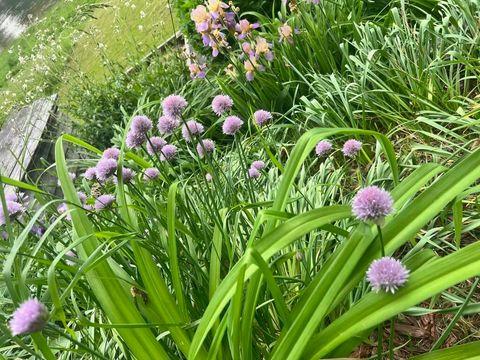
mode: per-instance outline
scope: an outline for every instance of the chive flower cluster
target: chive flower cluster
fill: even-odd
[[[250,179],[251,178],[256,179],[260,177],[261,173],[261,172],[266,166],[266,164],[261,160],[255,160],[257,161],[253,161],[248,171],[248,175]]]
[[[362,147],[363,143],[354,139],[349,139],[343,144],[342,148],[342,152],[345,157],[352,158],[356,157],[360,151]],[[328,155],[333,149],[333,145],[329,140],[325,139],[318,142],[315,148],[315,153],[317,157],[324,157]]]
[[[44,329],[47,323],[48,317],[48,308],[37,299],[29,299],[21,304],[12,315],[12,317],[9,322],[9,327],[12,334],[14,336],[22,335],[40,331]]]
[[[386,216],[390,214],[393,210],[393,200],[390,194],[386,191],[376,186],[369,186],[359,191],[352,201],[352,210],[356,218],[363,221],[370,222],[378,225],[382,225]]]
[[[409,270],[398,260],[388,256],[386,256],[372,262],[367,272],[367,279],[370,283],[374,291],[378,292],[381,290],[394,294],[397,290],[405,284],[409,276]]]

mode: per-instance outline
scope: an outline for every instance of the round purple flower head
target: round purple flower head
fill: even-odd
[[[180,121],[178,119],[168,116],[163,115],[159,118],[157,127],[158,127],[159,132],[162,134],[170,134],[174,132],[178,127],[180,125]]]
[[[317,156],[320,157],[324,156],[332,150],[332,144],[327,140],[321,140],[316,146],[315,151]]]
[[[126,184],[130,182],[136,174],[134,171],[128,168],[122,168],[122,179],[124,184]],[[118,181],[117,177],[114,177],[114,183],[117,184],[118,182]]]
[[[264,169],[265,167],[265,163],[261,160],[258,160],[254,161],[251,165],[251,167],[256,169],[259,170],[259,171]]]
[[[171,144],[167,144],[162,148],[161,153],[160,160],[163,161],[167,160],[171,160],[176,156],[177,150],[176,146]]]
[[[120,154],[120,150],[116,148],[112,147],[114,148],[109,148],[104,151],[103,154],[102,158],[107,159],[111,159],[118,160]]]
[[[189,120],[182,128],[182,135],[184,139],[188,142],[190,142],[192,136],[201,134],[204,130],[204,126],[200,123],[195,121],[196,120]]]
[[[213,140],[209,139],[204,139],[199,143],[197,144],[196,149],[198,154],[200,158],[202,158],[206,155],[205,154],[211,153],[213,152],[215,148],[215,144]]]
[[[81,203],[81,204],[85,204],[87,199],[87,195],[83,192],[79,192],[81,191],[77,192],[77,195]]]
[[[24,209],[23,205],[15,201],[12,201],[6,200],[6,209],[8,213],[8,217],[13,220],[15,218],[19,216],[23,213],[25,209]],[[0,203],[0,225],[5,225],[6,221],[6,217],[3,210],[3,207]]]
[[[271,113],[265,110],[259,110],[254,113],[254,118],[257,125],[261,126],[265,125],[268,121],[272,119],[273,117]]]
[[[240,129],[243,124],[243,122],[239,117],[235,116],[228,116],[225,120],[222,127],[223,133],[227,135],[233,135]]]
[[[96,176],[99,181],[105,181],[111,176],[114,174],[117,168],[117,162],[113,159],[102,159],[97,163],[96,170]]]
[[[135,116],[132,121],[131,128],[132,131],[141,134],[145,134],[150,130],[152,129],[152,122],[148,117],[141,115],[139,116]]]
[[[48,317],[48,310],[45,305],[36,299],[29,299],[21,304],[17,310],[13,314],[12,318],[9,322],[9,327],[13,336],[21,335],[40,331],[44,329],[47,323]]]
[[[255,179],[260,177],[260,173],[259,170],[253,167],[251,167],[248,171],[248,175],[250,178],[254,178]]]
[[[370,221],[378,225],[382,225],[385,217],[393,211],[393,200],[390,193],[376,186],[369,186],[359,191],[354,198],[352,204],[352,210],[354,215],[359,219],[365,221]]]
[[[345,156],[350,157],[355,157],[361,149],[363,143],[354,139],[349,139],[351,140],[348,140],[344,143],[342,151]]]
[[[83,176],[84,176],[85,179],[91,181],[95,179],[96,177],[96,169],[95,167],[91,167],[87,169],[86,170]]]
[[[97,198],[94,206],[97,211],[101,211],[112,205],[115,200],[115,198],[113,195],[107,194],[106,195],[102,195]]]
[[[145,142],[146,138],[145,133],[141,133],[130,130],[127,135],[126,140],[126,146],[131,149],[135,149],[141,147],[144,142]]]
[[[205,176],[205,178],[207,182],[211,182],[213,179],[212,175],[209,173],[208,172]]]
[[[46,229],[44,227],[37,225],[33,225],[30,231],[32,234],[38,237],[40,237],[45,233]]]
[[[13,201],[17,202],[18,201],[18,197],[16,193],[11,191],[9,191],[5,193],[5,200],[8,201]]]
[[[156,153],[160,153],[161,150],[163,146],[164,146],[168,143],[165,140],[159,137],[151,137],[147,143],[147,152],[151,155],[155,155]]]
[[[162,107],[164,115],[165,115],[176,118],[180,117],[183,111],[187,106],[188,104],[186,100],[181,96],[177,95],[170,95],[164,99],[162,103]]]
[[[160,172],[158,169],[154,168],[148,168],[144,171],[144,175],[143,179],[146,181],[150,181],[154,180],[158,178],[160,174]]]
[[[229,96],[225,95],[216,95],[212,102],[212,108],[214,113],[219,116],[228,111],[232,108],[233,104],[233,101]]]
[[[409,276],[409,271],[400,261],[388,256],[386,256],[372,262],[367,272],[367,279],[370,283],[374,291],[378,292],[381,290],[388,292],[394,293],[397,289],[405,284]]]

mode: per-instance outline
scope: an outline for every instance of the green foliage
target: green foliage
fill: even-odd
[[[168,49],[163,53],[155,55],[150,59],[149,64],[141,64],[129,72],[123,67],[118,64],[111,67],[111,76],[104,82],[95,82],[85,78],[79,81],[80,86],[73,88],[64,100],[66,110],[76,118],[76,132],[84,139],[100,147],[108,147],[115,133],[115,126],[123,126],[124,112],[131,113],[139,106],[139,99],[162,98],[176,92],[191,94],[193,98],[197,98],[196,94],[202,91],[195,82],[191,83],[189,74],[185,67],[184,59],[175,53],[174,49]],[[159,107],[149,109],[145,114],[155,119],[159,117]]]

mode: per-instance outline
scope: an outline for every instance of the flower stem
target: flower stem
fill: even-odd
[[[380,241],[382,257],[386,256],[385,255],[385,251],[383,238],[381,229],[380,225],[377,225],[378,235]]]
[[[380,323],[378,326],[378,331],[377,329],[378,334],[377,335],[377,358],[378,360],[382,360],[383,354],[383,323]]]

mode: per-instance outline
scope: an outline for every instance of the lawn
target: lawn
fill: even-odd
[[[77,81],[100,81],[108,76],[110,66],[135,63],[173,34],[174,25],[166,1],[155,1],[135,0],[129,1],[115,0],[105,3],[94,0],[84,0],[75,2],[62,2],[54,6],[46,12],[45,18],[33,26],[0,55],[0,92],[3,96],[0,102],[0,123],[12,109],[17,108],[34,100],[55,93],[68,96],[69,89],[79,86]]]

